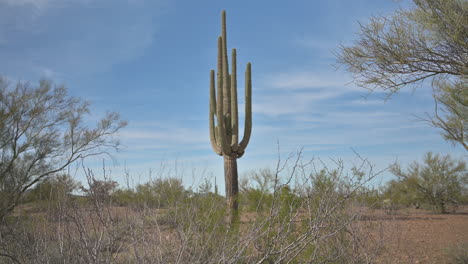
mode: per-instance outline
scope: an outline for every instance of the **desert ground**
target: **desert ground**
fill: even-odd
[[[369,226],[373,226],[375,234],[384,242],[384,250],[379,260],[380,263],[453,263],[448,255],[449,249],[462,245],[468,244],[468,206],[459,209],[456,213],[446,214],[435,214],[429,211],[414,209],[404,209],[400,210],[394,215],[388,215],[383,212],[377,210],[364,216],[362,222]]]

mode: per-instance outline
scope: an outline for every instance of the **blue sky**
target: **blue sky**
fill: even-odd
[[[275,166],[278,142],[283,156],[304,146],[305,158],[319,157],[324,160],[335,159],[351,160],[355,151],[372,161],[381,169],[396,160],[406,163],[420,159],[427,150],[466,159],[465,151],[444,141],[437,130],[417,118],[433,111],[433,101],[428,87],[401,92],[386,103],[378,93],[367,96],[367,91],[350,84],[352,77],[343,69],[334,67],[336,60],[333,54],[340,44],[351,44],[356,37],[359,22],[366,23],[371,15],[385,15],[403,5],[407,7],[408,1],[342,0],[318,1],[303,0],[285,1],[227,1],[133,0],[0,0],[0,74],[12,80],[28,80],[35,82],[43,77],[68,87],[70,94],[90,101],[96,119],[107,111],[117,111],[130,123],[120,134],[122,145],[120,153],[114,155],[116,162],[110,165],[116,179],[120,181],[125,167],[136,182],[148,180],[148,171],[161,171],[161,164],[171,167],[175,161],[187,184],[196,186],[202,177],[217,177],[218,184],[223,184],[222,158],[212,152],[209,141],[208,122],[208,92],[209,70],[216,67],[216,49],[217,37],[220,33],[220,11],[227,10],[228,48],[237,48],[238,71],[243,72],[248,61],[252,62],[253,98],[253,132],[246,154],[238,162],[241,175],[251,170]],[[243,85],[238,89],[242,99]],[[244,84],[241,77],[237,83]]]

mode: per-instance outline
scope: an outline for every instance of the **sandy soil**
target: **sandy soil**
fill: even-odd
[[[444,214],[435,214],[425,210],[407,209],[399,210],[395,215],[388,215],[382,210],[366,211],[359,224],[365,233],[371,232],[373,239],[369,239],[369,243],[381,243],[383,249],[379,253],[377,263],[436,263],[438,264],[451,263],[446,249],[464,244],[468,244],[468,205],[456,211],[458,213]],[[129,208],[121,207],[116,207],[113,211],[114,215],[130,215]],[[28,211],[28,215],[35,214],[33,209],[22,205],[21,211]],[[160,214],[165,210],[155,210],[155,213]],[[245,221],[250,217],[247,215],[242,215]]]
[[[391,216],[387,215],[383,212],[375,212],[369,215],[365,223],[370,226],[373,224],[374,234],[381,239],[384,245],[384,251],[379,259],[379,263],[450,263],[447,253],[447,249],[464,243],[468,243],[468,207],[464,207],[455,214],[434,214],[427,211],[414,209],[401,211],[396,214]]]

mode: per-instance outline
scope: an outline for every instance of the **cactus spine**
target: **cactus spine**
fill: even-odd
[[[226,194],[227,204],[233,216],[237,215],[238,205],[238,186],[237,159],[243,155],[250,139],[252,124],[251,99],[251,63],[247,64],[245,75],[245,116],[244,135],[239,144],[238,108],[237,99],[237,81],[236,50],[232,48],[232,70],[229,74],[227,48],[226,25],[226,13],[223,9],[222,14],[222,34],[218,38],[217,80],[215,90],[215,71],[211,69],[210,76],[210,98],[209,117],[210,139],[213,151],[224,158],[224,170],[226,186]]]

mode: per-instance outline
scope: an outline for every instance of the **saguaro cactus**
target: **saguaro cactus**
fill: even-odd
[[[243,139],[239,142],[238,110],[237,95],[236,49],[232,49],[232,70],[229,74],[228,63],[226,29],[226,13],[223,9],[222,14],[222,34],[218,38],[217,82],[215,90],[215,71],[211,69],[210,76],[210,99],[209,116],[210,138],[213,151],[224,158],[224,171],[226,187],[226,196],[228,208],[231,210],[232,215],[237,215],[238,205],[238,184],[237,161],[244,153],[250,139],[252,124],[251,99],[251,63],[247,64],[245,75],[245,122]]]

